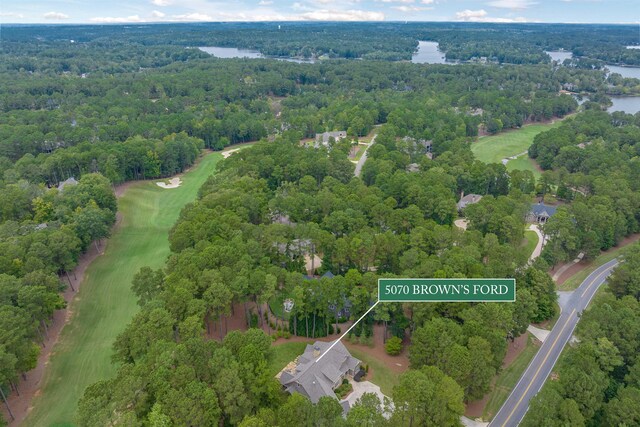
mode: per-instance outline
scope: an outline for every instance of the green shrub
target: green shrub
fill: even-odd
[[[385,349],[386,353],[390,355],[395,356],[400,354],[402,350],[402,340],[398,337],[394,336],[390,338],[389,338],[385,344]]]

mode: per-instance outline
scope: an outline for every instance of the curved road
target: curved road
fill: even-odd
[[[520,379],[513,391],[489,425],[491,427],[508,427],[517,426],[522,420],[527,412],[530,400],[539,392],[553,368],[563,349],[572,336],[581,312],[587,307],[597,290],[607,279],[618,262],[614,259],[598,268],[588,276],[574,292],[562,309],[562,313],[551,332]]]

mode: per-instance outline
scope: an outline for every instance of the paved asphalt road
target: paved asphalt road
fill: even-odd
[[[528,367],[509,397],[488,426],[493,427],[506,427],[517,426],[523,419],[528,409],[530,400],[539,392],[553,368],[563,349],[571,337],[579,319],[579,315],[588,305],[600,285],[604,283],[618,261],[614,259],[598,268],[586,278],[569,299],[553,329]]]
[[[377,134],[375,134],[372,138],[361,157],[357,163],[355,167],[354,174],[357,177],[359,177],[363,166],[367,159],[367,152],[370,146],[374,144]]]

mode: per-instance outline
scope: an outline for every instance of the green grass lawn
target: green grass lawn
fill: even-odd
[[[34,399],[34,408],[23,424],[27,426],[72,426],[78,401],[87,386],[97,381],[111,377],[116,373],[116,367],[110,361],[112,343],[138,310],[135,297],[130,288],[133,275],[143,266],[149,266],[155,269],[162,267],[169,253],[168,232],[184,206],[195,199],[199,189],[209,175],[214,172],[216,163],[223,157],[219,154],[207,154],[196,167],[182,177],[183,185],[174,189],[162,189],[152,181],[134,183],[118,201],[118,207],[123,216],[122,222],[109,241],[104,255],[97,258],[87,269],[84,281],[75,301],[71,305],[73,316],[62,332],[58,342],[55,346],[46,371],[40,396]]]
[[[385,395],[391,397],[393,388],[399,381],[398,374],[393,372],[382,362],[369,354],[358,349],[354,349],[345,342],[351,355],[360,360],[365,364],[369,365],[370,373],[364,378],[379,386]],[[301,342],[287,342],[272,346],[273,352],[269,362],[269,372],[274,376],[290,362],[303,353],[307,343]],[[308,343],[313,343],[313,340],[309,340]]]
[[[290,362],[303,353],[307,343],[301,342],[286,342],[278,345],[272,345],[272,353],[270,358],[268,367],[269,371],[269,374],[274,376],[279,372]],[[312,343],[311,339],[308,343]]]
[[[517,170],[521,170],[525,171],[527,170],[532,172],[536,180],[540,179],[541,173],[534,160],[528,157],[528,153],[518,157],[514,160],[510,160],[507,164],[507,170],[510,171]]]
[[[392,397],[393,387],[399,383],[399,374],[392,371],[382,362],[374,357],[369,353],[350,347],[347,343],[347,347],[350,351],[351,355],[359,359],[365,364],[369,365],[370,371],[364,379],[367,380],[379,386],[383,394],[389,397]]]
[[[526,347],[508,367],[500,372],[496,378],[495,384],[483,413],[483,420],[490,420],[497,412],[508,397],[512,390],[515,386],[523,373],[537,352],[539,347],[535,346],[532,337],[528,332],[529,336]]]
[[[479,138],[477,142],[473,143],[471,146],[472,151],[478,160],[487,163],[500,163],[502,159],[522,153],[527,150],[532,143],[535,136],[540,133],[559,126],[562,121],[558,120],[553,124],[536,124],[526,125],[519,129],[506,131],[498,134]],[[533,165],[526,166],[523,161],[516,160],[521,167],[527,167],[527,171],[532,169]]]
[[[530,230],[526,230],[524,233],[525,240],[524,238],[523,244],[525,247],[526,254],[530,257],[539,241],[538,235],[535,232]]]
[[[269,307],[272,313],[279,319],[283,319],[288,320],[289,318],[289,313],[285,312],[284,307],[284,300],[291,297],[289,295],[283,292],[277,292],[275,296],[268,301]]]

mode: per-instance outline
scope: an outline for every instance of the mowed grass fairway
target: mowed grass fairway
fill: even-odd
[[[182,208],[188,203],[196,199],[197,192],[208,176],[214,172],[216,164],[223,157],[216,153],[208,153],[187,173],[181,177],[183,182],[179,188],[164,189],[157,186],[154,180],[132,184],[118,201],[118,207],[124,218],[108,242],[104,256],[97,257],[87,269],[85,278],[80,290],[71,306],[73,313],[71,319],[62,332],[49,361],[40,395],[33,400],[34,408],[23,424],[29,426],[72,426],[78,401],[84,392],[85,388],[96,381],[112,377],[117,370],[110,360],[114,340],[130,321],[138,309],[135,296],[130,289],[133,275],[143,266],[149,266],[155,269],[162,267],[169,253],[168,232],[177,219]]]
[[[471,149],[477,159],[486,163],[500,163],[502,159],[520,154],[528,150],[535,136],[540,133],[559,126],[562,121],[557,119],[555,123],[526,125],[519,129],[505,131],[496,135],[482,137],[476,142],[471,145]]]

